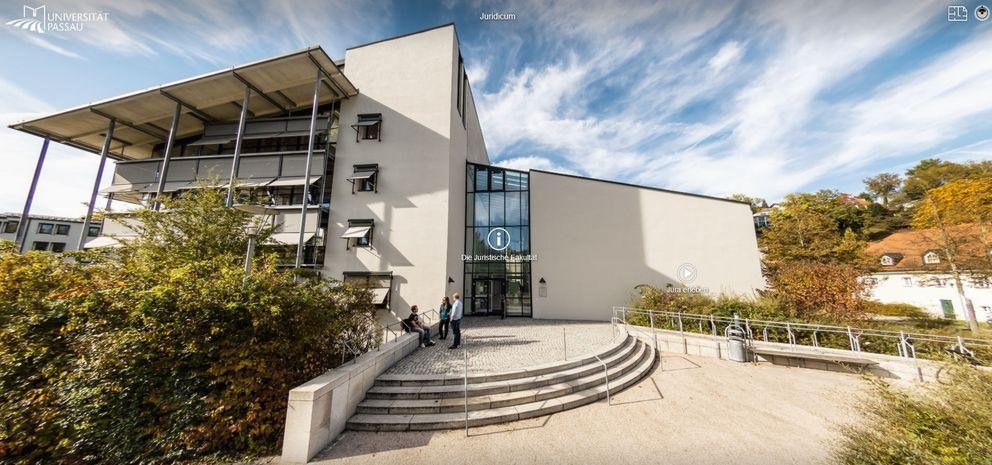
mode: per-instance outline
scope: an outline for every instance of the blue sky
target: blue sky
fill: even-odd
[[[0,1],[0,123],[0,211],[21,210],[41,141],[5,128],[18,120],[317,44],[339,59],[346,47],[455,21],[493,163],[516,168],[539,168],[713,195],[741,192],[775,200],[790,192],[832,188],[858,193],[864,177],[882,171],[901,171],[926,157],[966,160],[992,159],[992,21],[947,22],[947,2],[580,2],[560,1],[504,2],[212,1],[151,1],[73,0],[46,3],[50,10],[109,13],[109,21],[85,24],[84,31],[33,33],[2,24],[22,16],[21,1]],[[54,144],[49,154],[33,212],[81,216],[96,170],[97,156]],[[480,15],[495,12],[514,14],[514,20],[482,21]]]

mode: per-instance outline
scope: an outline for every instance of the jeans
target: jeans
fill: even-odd
[[[451,320],[451,328],[454,335],[454,339],[451,347],[456,347],[460,346],[461,338],[461,333],[460,329],[461,319],[456,320]]]
[[[448,333],[450,323],[450,319],[441,319],[439,325],[439,336],[441,339],[445,339]]]
[[[426,344],[431,342],[430,337],[430,328],[425,326],[426,327],[412,327],[411,330],[413,332],[419,333],[420,335],[421,344]]]

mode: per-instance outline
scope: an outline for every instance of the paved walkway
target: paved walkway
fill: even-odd
[[[527,318],[465,317],[462,324],[462,348],[468,351],[470,373],[501,371],[564,360],[565,354],[570,358],[593,352],[609,342],[613,336],[613,328],[609,323],[559,320],[539,320]],[[392,374],[463,374],[464,363],[462,350],[448,350],[453,337],[450,333],[447,340],[439,340],[432,334],[438,344],[432,347],[418,349],[386,371]]]
[[[347,432],[313,460],[322,465],[359,464],[522,464],[728,464],[829,464],[841,425],[861,420],[852,405],[865,391],[866,383],[857,375],[763,364],[742,364],[715,359],[666,353],[651,375],[629,389],[615,395],[611,407],[604,401],[548,416],[511,423],[470,429],[468,438],[463,430],[391,433]]]

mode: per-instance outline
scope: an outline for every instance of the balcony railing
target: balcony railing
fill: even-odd
[[[306,177],[306,150],[289,152],[241,154],[237,176],[239,184],[254,187],[261,187],[269,184],[286,186],[285,181]],[[166,192],[193,187],[195,183],[216,180],[219,185],[226,185],[229,180],[233,155],[212,155],[193,157],[178,157],[170,160],[165,188]],[[159,176],[162,170],[163,159],[149,159],[147,160],[123,161],[117,162],[112,186],[103,192],[112,194],[156,192]],[[325,158],[323,150],[316,150],[314,154],[310,170],[311,182],[315,182],[325,171]]]

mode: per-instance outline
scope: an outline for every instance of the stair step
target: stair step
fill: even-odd
[[[592,362],[566,370],[529,377],[509,380],[468,384],[468,392],[471,397],[497,394],[528,390],[581,378],[602,371],[602,366],[594,357]],[[408,399],[440,399],[461,398],[465,396],[464,384],[453,385],[399,386],[373,386],[366,394],[367,399],[389,400]],[[637,349],[637,340],[629,336],[620,349],[604,360],[609,367],[619,363]]]
[[[470,374],[467,381],[472,384],[510,380],[537,376],[562,371],[596,362],[597,355],[602,359],[609,357],[625,347],[631,338],[623,327],[617,326],[621,332],[614,342],[605,350],[599,353],[584,355],[577,359],[564,362],[553,362],[528,367],[523,369],[492,373]],[[465,381],[464,375],[408,374],[382,374],[375,379],[374,386],[422,386],[463,385]]]
[[[563,396],[575,391],[579,391],[603,382],[603,371],[600,364],[595,371],[582,377],[524,390],[485,395],[469,395],[468,400],[468,410],[473,411],[517,405],[551,399]],[[460,391],[458,397],[438,399],[366,399],[359,404],[356,412],[367,414],[418,414],[463,412],[466,407],[464,394]],[[624,358],[617,363],[609,364],[608,374],[611,379],[620,377],[636,367],[648,349],[645,344],[635,340],[634,349],[616,355]]]
[[[471,411],[468,412],[468,422],[470,427],[501,423],[547,415],[591,403],[606,397],[606,387],[603,383],[559,397],[510,406]],[[348,428],[352,430],[375,431],[401,431],[447,429],[461,428],[465,426],[465,412],[408,414],[404,415],[358,413],[348,421]],[[656,361],[657,353],[646,344],[640,343],[643,349],[635,367],[616,379],[610,379],[610,393],[613,394],[633,385],[649,374]]]

